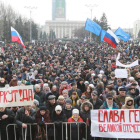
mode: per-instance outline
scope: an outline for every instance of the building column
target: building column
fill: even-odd
[[[54,28],[55,34],[56,37],[56,24],[55,26],[55,30]]]
[[[69,38],[71,38],[71,30],[72,30],[70,25],[69,32]]]
[[[62,35],[62,39],[63,37],[63,26],[62,24],[62,30],[61,28]]]

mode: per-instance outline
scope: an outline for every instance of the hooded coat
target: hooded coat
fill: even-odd
[[[125,104],[123,105],[121,109],[134,109],[134,99],[130,97],[126,97],[125,100]],[[133,102],[131,106],[128,105],[128,102],[131,101]]]
[[[90,133],[91,119],[90,110],[94,109],[93,108],[93,106],[89,101],[85,101],[87,102],[82,103],[81,108],[80,115],[83,120],[87,125],[87,139],[90,140],[91,138]],[[87,111],[85,110],[85,106],[86,104],[89,108],[89,110]],[[85,136],[85,132],[84,135],[85,139],[86,137]]]
[[[80,82],[81,78],[80,77],[77,83],[77,88],[80,89],[82,93],[84,93],[86,89],[85,86],[85,84],[84,83],[80,84]]]
[[[49,112],[47,109],[45,113],[43,116],[40,114],[40,110],[38,110],[36,114],[36,118],[35,123],[43,122],[44,123],[50,123],[50,119]],[[36,134],[38,133],[38,130],[36,125],[35,128],[35,133],[33,134]],[[45,125],[43,125],[43,128],[46,129]],[[36,138],[36,135],[35,135],[34,138],[34,140],[36,140],[35,136]],[[47,129],[48,127],[50,125],[47,125]],[[48,133],[48,128],[47,131]],[[41,127],[42,127],[42,126],[41,125]]]

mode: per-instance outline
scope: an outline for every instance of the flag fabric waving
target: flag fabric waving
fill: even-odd
[[[18,32],[12,27],[11,28],[11,38],[12,42],[16,42],[20,43],[23,47],[24,49],[25,47],[25,46],[22,40],[22,38]]]
[[[103,39],[105,41],[111,45],[112,45],[113,48],[116,48],[119,42],[119,41],[116,35],[109,29],[108,29]]]
[[[119,27],[115,32],[114,34],[119,38],[126,42],[130,39],[130,35],[125,32],[124,31],[124,30]]]
[[[87,20],[85,24],[85,30],[87,30],[97,35],[98,37],[100,35],[101,29],[102,29],[100,25],[99,25],[95,22],[88,18],[87,19]]]
[[[101,30],[101,41],[105,42],[103,39],[106,33],[106,31],[105,30]]]

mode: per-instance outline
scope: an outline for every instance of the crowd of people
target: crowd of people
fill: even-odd
[[[25,106],[21,107],[17,106],[9,108],[0,107],[0,124],[1,140],[7,140],[6,129],[7,124],[17,124],[16,129],[16,137],[22,140],[25,135],[22,135],[22,127],[25,134],[26,128],[27,130],[26,140],[29,140],[31,133],[34,140],[38,139],[38,131],[36,126],[29,127],[27,123],[36,123],[40,126],[40,130],[46,132],[45,124],[50,123],[54,123],[56,129],[55,134],[57,140],[67,139],[66,134],[66,127],[68,130],[68,139],[70,139],[70,134],[72,140],[78,140],[78,133],[79,135],[79,140],[86,139],[85,127],[84,122],[87,126],[87,140],[91,140],[93,139],[90,134],[90,127],[91,123],[90,110],[95,109],[140,109],[140,69],[139,65],[131,68],[127,68],[128,78],[115,78],[115,69],[120,67],[116,66],[116,58],[119,51],[121,54],[119,61],[124,64],[129,64],[138,59],[140,55],[140,48],[138,43],[130,41],[126,43],[121,42],[117,48],[115,49],[105,43],[99,44],[94,43],[92,44],[84,42],[76,42],[72,41],[66,44],[62,42],[38,42],[35,44],[28,44],[25,49],[17,45],[6,45],[3,47],[4,51],[0,55],[0,88],[19,86],[24,86],[33,85],[34,89],[34,100],[32,106]],[[54,138],[54,127],[48,124],[47,131],[47,135],[50,140]],[[9,140],[14,140],[15,138],[13,126],[8,126]],[[69,122],[67,127],[61,122]],[[71,131],[69,131],[70,122],[76,122],[71,124]]]

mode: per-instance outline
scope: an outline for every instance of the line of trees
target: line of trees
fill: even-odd
[[[8,6],[4,5],[1,1],[0,4],[0,40],[10,43],[8,42],[11,42],[11,26],[15,28],[19,33],[24,41],[24,42],[29,41],[30,41],[30,20],[24,17],[23,17],[19,14],[14,11],[10,5]],[[38,25],[33,21],[31,22],[32,28],[32,39],[34,40],[38,40]]]
[[[101,26],[103,30],[106,30],[111,29],[109,25],[108,26],[108,22],[107,17],[105,13],[103,13],[99,21],[96,17],[92,20]],[[84,29],[84,27],[77,29],[74,31],[74,35],[75,37],[84,39],[85,37],[89,37],[89,32]],[[100,39],[100,35],[99,37],[92,33],[92,37],[94,40],[99,41]]]

